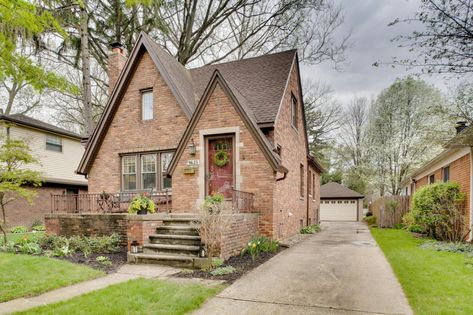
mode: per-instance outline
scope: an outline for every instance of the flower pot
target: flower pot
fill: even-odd
[[[138,211],[137,214],[140,215],[146,215],[148,211],[146,210],[148,209],[142,209]]]

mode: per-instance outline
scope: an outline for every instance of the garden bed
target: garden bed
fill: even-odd
[[[128,248],[124,247],[113,253],[93,253],[87,256],[82,253],[75,253],[69,256],[63,257],[59,257],[58,259],[69,261],[76,264],[85,265],[92,268],[106,272],[107,274],[116,272],[117,270],[127,262],[127,249]],[[105,265],[97,261],[97,258],[101,256],[109,258],[110,265]]]
[[[199,278],[215,280],[223,280],[229,283],[231,283],[238,279],[245,274],[250,271],[267,261],[285,249],[284,247],[280,247],[277,251],[273,253],[267,252],[262,253],[257,257],[253,260],[251,256],[248,254],[233,256],[223,263],[222,267],[231,266],[235,268],[235,270],[233,273],[222,275],[212,275],[211,271],[199,270],[186,270],[179,273],[173,276],[185,278]]]

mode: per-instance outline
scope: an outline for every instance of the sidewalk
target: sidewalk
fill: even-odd
[[[112,285],[138,278],[167,278],[181,270],[165,266],[151,265],[124,265],[115,273],[107,275],[103,277],[88,281],[83,282],[70,286],[47,292],[38,296],[14,299],[0,304],[0,315],[23,311],[32,308],[62,301],[93,291],[105,288]]]

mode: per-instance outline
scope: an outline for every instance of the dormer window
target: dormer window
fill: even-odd
[[[152,90],[142,91],[142,120],[152,120],[153,118],[153,92]]]
[[[293,128],[298,129],[298,116],[297,101],[296,97],[292,94],[291,95],[291,124]]]

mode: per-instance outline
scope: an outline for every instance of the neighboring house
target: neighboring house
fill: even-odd
[[[352,190],[341,184],[334,182],[330,182],[320,186],[320,221],[358,221],[362,219],[363,201],[364,196],[357,192]]]
[[[44,214],[49,213],[51,204],[51,194],[75,194],[87,192],[87,180],[82,176],[75,173],[76,168],[84,151],[80,136],[76,134],[66,130],[21,114],[4,115],[0,113],[0,121],[3,134],[12,139],[24,140],[29,146],[34,157],[38,159],[39,164],[31,164],[26,167],[41,172],[43,183],[40,188],[32,188],[38,193],[31,204],[24,200],[17,200],[7,205],[7,221],[10,226],[21,225],[29,226],[36,220],[43,220]]]
[[[457,124],[457,135],[444,145],[445,149],[441,153],[412,173],[408,180],[404,181],[402,194],[409,196],[413,195],[417,189],[423,186],[437,182],[445,182],[450,181],[459,183],[461,191],[466,194],[466,199],[463,204],[463,208],[465,215],[465,220],[469,230],[469,241],[473,239],[472,229],[473,215],[473,207],[471,197],[473,184],[472,171],[472,162],[471,155],[473,143],[473,127],[467,127],[464,122]]]
[[[318,222],[320,165],[309,155],[297,51],[293,50],[259,57],[190,69],[186,68],[149,38],[146,34],[141,33],[128,59],[117,44],[109,57],[110,99],[94,132],[90,137],[77,172],[88,177],[90,193],[113,192],[133,192],[143,190],[172,191],[172,213],[196,213],[205,196],[218,192],[230,200],[237,194],[253,193],[254,210],[259,213],[259,232],[280,240],[298,232],[301,227]]]

